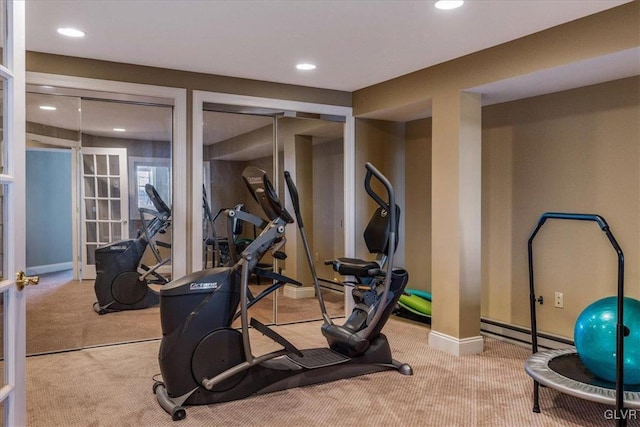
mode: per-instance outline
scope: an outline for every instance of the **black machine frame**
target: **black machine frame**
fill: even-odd
[[[276,283],[254,298],[249,291],[249,275],[255,271],[262,256],[269,251],[275,255],[285,242],[285,226],[295,221],[281,203],[266,173],[259,168],[248,166],[242,176],[249,191],[262,208],[269,221],[258,237],[249,244],[236,264],[230,267],[220,267],[193,273],[171,282],[160,290],[160,306],[163,335],[159,355],[162,380],[154,379],[153,391],[160,406],[176,421],[186,418],[185,406],[223,402],[269,392],[389,370],[412,376],[412,367],[393,359],[388,341],[381,330],[409,278],[406,270],[393,266],[394,244],[388,244],[389,259],[385,268],[370,268],[368,262],[352,259],[354,265],[361,261],[363,275],[380,279],[371,290],[376,296],[357,300],[353,311],[343,326],[335,325],[326,313],[322,299],[318,297],[324,320],[321,330],[329,346],[300,350],[274,330],[249,316],[249,308],[264,295],[287,283],[302,285],[294,280],[271,272],[272,278]],[[388,242],[396,242],[397,230],[394,193],[390,183],[373,165],[366,163],[365,189],[379,205],[389,210],[390,221],[387,229],[380,230],[388,236]],[[249,326],[281,345],[281,349],[257,356],[252,353]],[[373,177],[377,178],[388,192],[389,202],[385,202],[367,185]],[[285,174],[294,205],[296,217],[301,220],[295,187],[289,175]],[[239,329],[232,326],[232,321],[238,318],[242,321]],[[314,273],[314,285],[319,295],[319,286]],[[304,237],[303,226],[300,220],[300,231]],[[308,254],[308,242],[303,237]],[[367,311],[358,306],[367,305]]]

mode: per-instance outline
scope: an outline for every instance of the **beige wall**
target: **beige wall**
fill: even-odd
[[[605,217],[625,253],[627,294],[639,298],[640,252],[640,105],[640,78],[636,77],[487,107],[482,111],[482,317],[524,327],[529,327],[527,240],[540,215],[547,211],[557,211],[599,214]],[[538,307],[540,330],[571,338],[576,317],[587,304],[601,297],[616,294],[617,258],[606,237],[596,224],[550,221],[543,228],[535,242],[536,292],[545,297],[545,303]],[[357,162],[362,165],[365,159],[379,164],[383,172],[394,174],[393,158],[404,151],[405,203],[403,215],[407,231],[401,235],[405,250],[405,264],[410,274],[409,287],[430,290],[431,210],[430,184],[431,118],[405,123],[365,120],[357,120]],[[552,307],[555,291],[564,293],[564,309]],[[368,208],[364,191],[358,186],[359,210]],[[369,218],[359,215],[357,225],[361,229]]]
[[[315,267],[319,276],[328,279],[334,278],[334,273],[331,265],[324,265],[324,261],[345,256],[344,237],[344,171],[343,138],[319,144],[314,144],[313,149],[313,223],[312,234],[314,238],[312,252],[316,263]],[[310,232],[309,227],[305,221],[306,233]]]
[[[485,108],[483,114],[483,272],[482,313],[484,317],[524,326],[529,326],[527,255],[526,242],[540,215],[548,211],[589,213],[603,215],[626,255],[625,276],[627,294],[639,298],[640,224],[640,100],[640,78],[629,78],[612,82]],[[617,273],[617,257],[605,235],[596,224],[550,220],[542,229],[534,243],[536,294],[544,296],[545,302],[539,309],[539,329],[572,338],[574,321],[584,307],[595,300],[616,293]],[[553,308],[553,296],[556,291],[564,293],[564,309]]]
[[[404,141],[405,127],[404,123],[365,119],[357,119],[356,123],[355,172],[356,176],[355,189],[356,198],[355,203],[355,225],[356,235],[355,244],[357,257],[366,258],[371,258],[362,237],[363,232],[377,205],[367,194],[364,188],[364,180],[366,173],[365,164],[370,161],[381,173],[385,174],[394,187],[396,198],[396,204],[401,208],[400,227],[399,234],[401,238],[397,250],[395,264],[400,266],[404,265],[404,243],[401,236],[405,236],[405,221],[404,217],[405,207],[405,146]],[[372,188],[386,200],[386,190],[373,177],[372,182]]]
[[[445,292],[439,297],[446,299],[445,306],[457,306],[460,310],[439,310],[435,302],[433,331],[447,335],[454,341],[473,337],[479,329],[480,315],[528,326],[527,316],[527,289],[515,284],[515,274],[506,265],[521,269],[518,248],[514,240],[521,229],[531,227],[521,211],[534,199],[515,190],[536,175],[544,188],[559,185],[554,179],[566,186],[567,180],[577,180],[577,176],[559,177],[563,162],[571,155],[577,156],[575,163],[587,154],[569,146],[579,140],[622,132],[619,128],[609,130],[608,112],[594,121],[586,119],[573,127],[576,132],[569,142],[552,147],[569,151],[550,155],[550,150],[536,151],[548,141],[568,136],[567,129],[550,130],[550,124],[562,126],[554,119],[546,119],[539,125],[524,124],[516,129],[497,126],[484,131],[483,138],[490,136],[497,138],[489,154],[484,146],[483,165],[485,172],[482,190],[482,212],[485,216],[482,227],[482,255],[492,261],[482,260],[482,295],[474,288],[471,293],[463,294],[467,286],[459,279],[464,276],[465,268],[474,267],[480,262],[480,248],[474,252],[474,260],[463,254],[455,245],[463,237],[465,221],[452,222],[451,218],[469,212],[452,210],[450,200],[466,201],[462,186],[451,184],[468,178],[462,169],[451,179],[431,179],[431,231],[439,233],[439,238],[432,234],[431,286]],[[414,115],[413,106],[426,106],[422,116],[432,115],[427,106],[433,106],[432,121],[433,133],[431,144],[444,149],[431,151],[432,174],[449,169],[466,158],[466,154],[452,147],[465,131],[461,119],[464,115],[462,107],[448,109],[435,107],[452,106],[475,87],[640,47],[640,2],[636,1],[494,47],[356,91],[353,95],[353,116],[385,118],[385,114],[410,110]],[[356,127],[357,149],[371,156],[391,156],[381,145],[373,138],[370,143],[365,132],[385,138],[382,129],[361,125]],[[611,154],[600,141],[586,162],[605,161],[606,165],[580,172],[585,179],[620,170],[610,158]],[[578,310],[568,306],[560,311],[544,314],[553,320],[541,322],[540,327],[566,335],[575,318],[572,311]],[[521,163],[537,157],[549,162],[549,174],[524,172]],[[626,196],[620,196],[620,184],[604,196],[598,196],[601,203],[612,206],[616,197],[630,203]],[[514,144],[510,138],[520,139],[529,132],[538,145]],[[586,192],[573,187],[565,198],[583,200]],[[615,181],[600,177],[592,184],[598,188]],[[635,118],[620,121],[627,127],[632,125],[637,133],[637,110]],[[402,141],[398,146],[407,149],[406,156],[412,160],[413,149]],[[580,299],[567,292],[565,305],[575,303]],[[636,210],[620,212],[616,215],[639,215]],[[496,236],[495,223],[499,223],[504,230]],[[637,99],[639,91],[635,90],[628,95]],[[493,228],[486,228],[487,221],[495,221]],[[578,122],[578,118],[567,116],[565,120]],[[491,174],[486,176],[486,165],[491,165]],[[637,186],[638,179],[636,175],[630,182]],[[564,110],[560,109],[556,115],[564,117]],[[482,310],[475,310],[482,299]],[[631,228],[631,232],[637,239],[638,233]],[[525,112],[522,119],[533,114]],[[639,198],[636,190],[632,200]],[[450,208],[443,214],[442,206]],[[548,302],[543,308],[548,311]]]
[[[405,265],[410,275],[409,288],[431,291],[431,132],[431,118],[406,122],[405,147],[405,206],[404,215],[406,232],[400,237],[404,240],[405,254]]]
[[[397,193],[398,203],[401,208],[400,229],[400,239],[396,264],[404,266],[410,273],[408,287],[429,291],[431,278],[431,118],[404,123],[387,121],[358,119],[356,130],[356,198],[356,244],[358,256],[367,256],[367,251],[362,238],[362,233],[376,205],[366,193],[363,186],[365,170],[364,165],[368,160],[389,177]],[[376,185],[375,190],[384,195],[384,190]]]

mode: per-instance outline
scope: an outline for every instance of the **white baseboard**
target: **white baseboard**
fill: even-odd
[[[300,287],[285,285],[284,288],[284,296],[294,299],[311,298],[315,297],[315,289],[309,286],[305,287]]]
[[[73,268],[73,262],[64,262],[66,263],[61,263],[45,265],[35,266],[30,267],[26,268],[26,275],[37,275],[60,271],[69,270]]]
[[[429,334],[429,346],[435,349],[443,351],[458,356],[462,356],[474,354],[478,354],[483,352],[483,340],[482,336],[478,336],[459,339],[436,331],[431,331]]]

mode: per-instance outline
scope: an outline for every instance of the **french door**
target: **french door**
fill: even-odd
[[[128,226],[129,204],[127,165],[127,150],[123,148],[83,147],[81,151],[82,160],[81,165],[82,176],[81,183],[82,205],[81,209],[82,217],[82,256],[82,279],[89,280],[94,280],[96,275],[95,262],[95,249],[100,246],[112,242],[128,238]]]
[[[25,317],[25,302],[24,295],[16,286],[35,282],[35,279],[25,278],[23,274],[16,274],[25,268],[25,178],[24,174],[25,154],[25,35],[24,27],[25,15],[25,3],[20,1],[0,0],[0,47],[2,51],[0,67],[1,93],[3,113],[0,146],[0,303],[3,338],[2,343],[2,383],[0,387],[0,404],[2,408],[4,425],[26,425]]]

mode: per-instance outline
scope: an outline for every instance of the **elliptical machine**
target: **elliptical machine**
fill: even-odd
[[[249,308],[263,296],[286,283],[299,284],[293,280],[272,272],[275,284],[253,299],[249,291],[249,277],[266,251],[279,251],[284,242],[285,226],[295,221],[282,205],[266,173],[255,167],[247,167],[243,173],[244,183],[269,219],[261,234],[243,251],[241,260],[232,267],[222,267],[193,273],[169,283],[160,290],[160,310],[163,336],[159,352],[159,363],[163,380],[154,382],[153,390],[161,407],[177,421],[186,418],[185,406],[229,401],[280,390],[388,370],[396,370],[405,375],[412,375],[411,366],[394,361],[386,337],[380,333],[408,280],[407,271],[392,268],[396,244],[389,244],[389,259],[386,269],[372,268],[360,271],[374,284],[370,291],[361,297],[354,294],[356,306],[344,326],[334,324],[325,311],[317,279],[314,283],[323,313],[322,333],[327,338],[330,348],[299,349],[275,331],[253,318],[249,319]],[[368,162],[365,187],[374,200],[390,213],[389,227],[377,230],[390,242],[396,242],[397,229],[395,197],[391,183]],[[249,325],[280,345],[282,349],[258,356],[253,356],[249,334]],[[388,191],[388,204],[370,189],[371,177],[376,177]],[[301,221],[296,190],[292,193],[297,219]],[[231,324],[238,316],[241,320],[241,330],[232,328]],[[291,191],[296,189],[289,176],[287,183]]]
[[[150,284],[163,285],[169,281],[159,273],[158,269],[170,261],[170,255],[163,259],[157,247],[171,248],[170,244],[154,239],[158,233],[164,233],[171,224],[171,210],[163,201],[154,187],[150,184],[145,184],[145,191],[156,209],[139,208],[142,223],[142,227],[135,239],[122,240],[110,243],[95,250],[96,277],[94,287],[96,295],[98,301],[93,304],[93,309],[100,315],[123,310],[142,309],[155,305],[159,303],[159,296],[149,288]],[[142,264],[141,260],[148,246],[157,262],[153,267]]]

